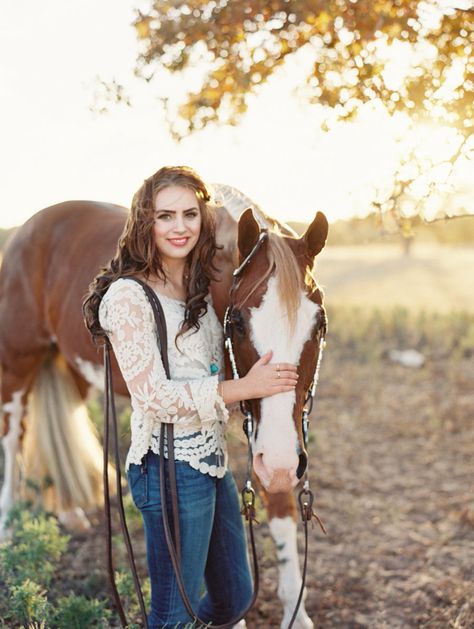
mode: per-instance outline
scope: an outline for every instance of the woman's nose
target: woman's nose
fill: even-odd
[[[179,216],[177,216],[176,219],[174,229],[175,227],[175,231],[180,232],[184,232],[186,228],[185,227],[184,221],[183,217]]]

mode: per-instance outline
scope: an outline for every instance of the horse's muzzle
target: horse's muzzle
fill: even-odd
[[[295,487],[299,480],[297,474],[297,470],[299,466],[295,456],[295,465],[289,468],[271,468],[266,465],[263,453],[257,453],[253,459],[253,468],[263,487],[269,493],[285,493],[290,491]]]

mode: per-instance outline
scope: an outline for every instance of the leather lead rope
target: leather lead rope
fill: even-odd
[[[108,469],[110,410],[109,387],[108,377],[110,356],[106,341],[104,348],[104,366],[106,383],[105,392],[105,410],[103,460],[103,476],[104,498],[105,524],[106,548],[106,559],[108,574],[114,600],[120,619],[122,626],[126,628],[127,622],[126,618],[117,589],[115,579],[112,552],[112,541],[111,518],[110,499]]]
[[[313,509],[314,495],[310,488],[309,484],[308,463],[306,469],[303,487],[298,495],[299,506],[304,529],[305,545],[301,585],[294,611],[287,629],[292,629],[300,607],[304,592],[306,580],[308,552],[308,522],[315,518],[324,534],[326,534],[326,530],[322,521]],[[309,416],[312,410],[318,382],[321,363],[325,346],[325,336],[327,329],[327,320],[325,312],[324,312],[319,341],[319,349],[317,362],[313,379],[305,400],[305,404],[302,417],[302,429],[305,448],[307,448],[309,437]]]
[[[127,628],[128,624],[116,585],[112,553],[111,532],[111,517],[108,470],[110,424],[112,424],[116,471],[116,486],[121,527],[127,551],[127,555],[139,604],[144,628],[148,629],[147,617],[141,588],[136,568],[132,546],[124,512],[121,478],[117,422],[110,355],[110,344],[107,339],[104,349],[105,385],[105,417],[104,440],[104,467],[103,471],[104,491],[104,503],[106,527],[107,567],[113,595],[122,626]]]

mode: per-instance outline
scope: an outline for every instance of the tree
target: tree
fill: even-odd
[[[177,74],[194,65],[204,69],[201,85],[197,91],[188,92],[186,99],[171,115],[175,135],[182,136],[213,121],[235,123],[246,109],[248,95],[257,91],[289,56],[304,48],[314,61],[307,85],[310,100],[333,108],[339,117],[352,117],[361,104],[380,98],[390,112],[405,111],[417,118],[430,117],[456,127],[463,136],[470,136],[474,122],[474,0],[184,0],[150,0],[150,10],[137,12],[135,24],[141,47],[136,72],[148,80],[161,68]],[[409,52],[411,56],[403,78],[393,76],[394,59]]]
[[[400,147],[398,163],[385,181],[376,182],[372,204],[377,222],[385,234],[397,232],[401,237],[405,254],[409,255],[415,234],[414,226],[419,225],[420,217],[429,222],[462,216],[473,212],[463,204],[466,190],[466,182],[456,178],[456,166],[460,161],[469,159],[472,136],[464,136],[445,127],[443,137],[439,132],[438,139],[442,140],[436,151],[426,142],[426,136],[430,130],[424,129],[422,134],[412,124],[398,140]]]

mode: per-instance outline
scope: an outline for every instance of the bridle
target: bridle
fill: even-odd
[[[225,346],[227,350],[234,380],[240,378],[232,337],[235,322],[240,319],[240,307],[235,302],[236,293],[242,281],[242,276],[259,250],[268,239],[268,229],[262,229],[257,241],[252,249],[233,273],[233,280],[229,294],[229,304],[225,312],[223,325]],[[303,486],[298,495],[298,501],[305,534],[305,544],[301,586],[295,608],[288,629],[293,626],[302,600],[306,579],[308,551],[308,523],[314,517],[325,534],[326,532],[323,523],[313,509],[314,495],[310,487],[307,462],[304,474]],[[245,486],[241,493],[243,506],[242,513],[248,521],[254,518],[255,491],[252,485],[252,444],[255,428],[255,423],[250,402],[245,399],[239,403],[241,411],[244,416],[243,429],[247,439],[248,456],[247,461],[247,477]],[[326,343],[325,338],[327,331],[327,316],[324,308],[321,303],[317,333],[318,356],[313,377],[305,397],[301,419],[303,440],[306,451],[309,439],[309,417],[313,407],[319,376],[323,353]]]

